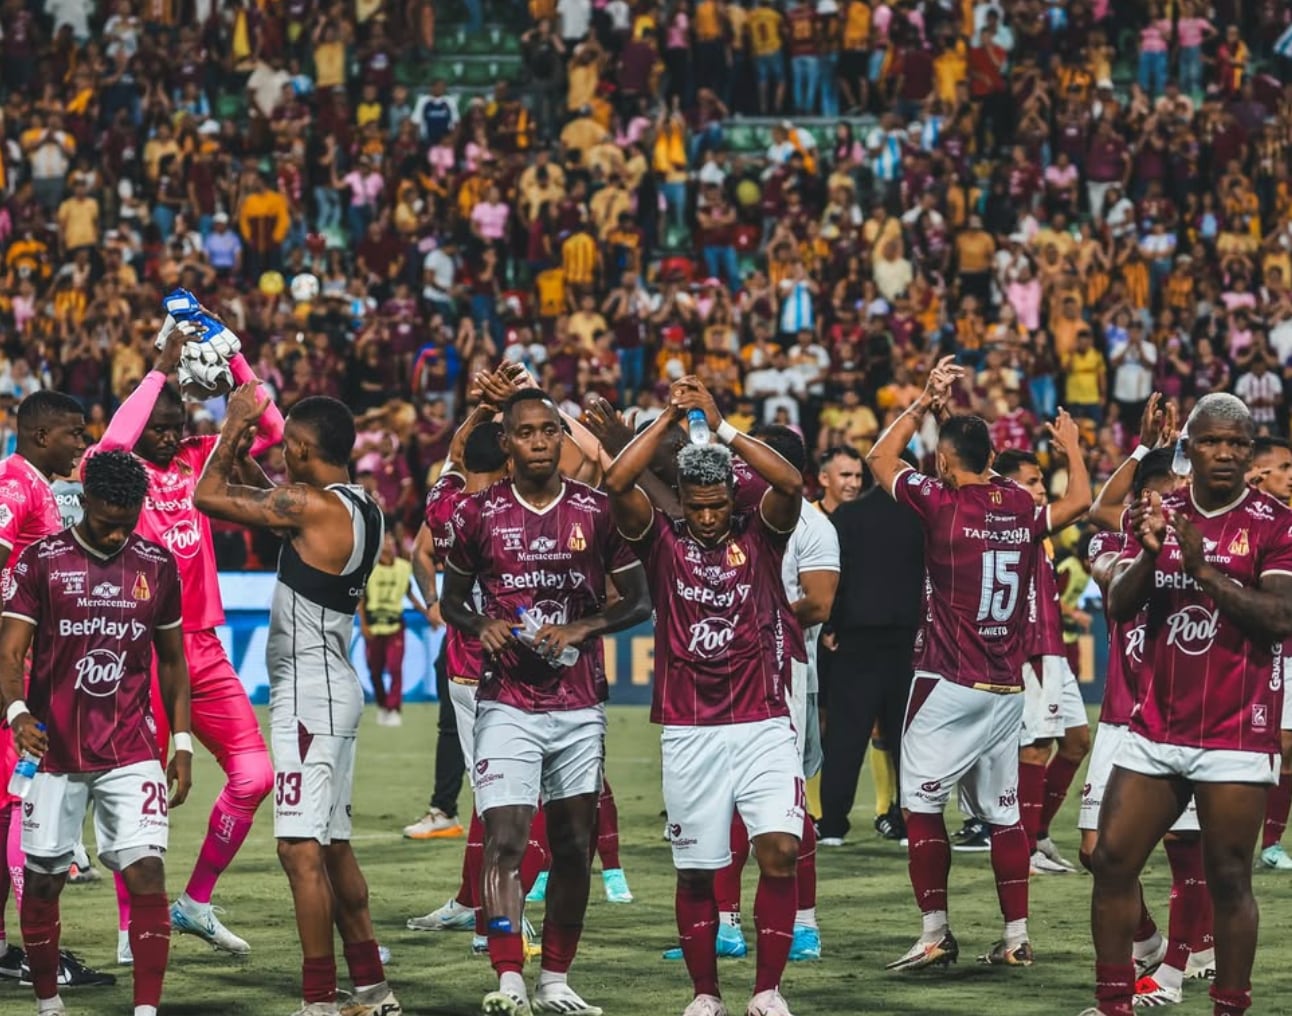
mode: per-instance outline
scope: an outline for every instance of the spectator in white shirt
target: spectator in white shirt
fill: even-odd
[[[1265,426],[1276,429],[1278,415],[1283,399],[1283,385],[1277,374],[1269,371],[1266,357],[1259,352],[1252,361],[1250,371],[1240,376],[1235,385],[1235,395],[1246,403],[1251,412],[1252,418],[1257,427]]]
[[[1154,369],[1158,356],[1157,348],[1146,338],[1143,320],[1136,318],[1130,322],[1129,330],[1111,344],[1109,351],[1113,375],[1113,398],[1120,406],[1122,422],[1130,433],[1138,429],[1143,410],[1153,388]]]
[[[776,351],[769,366],[749,373],[745,380],[745,393],[748,397],[762,401],[762,420],[766,423],[772,423],[779,409],[787,409],[792,425],[797,426],[799,422],[799,400],[806,395],[801,374],[788,368],[785,354]]]

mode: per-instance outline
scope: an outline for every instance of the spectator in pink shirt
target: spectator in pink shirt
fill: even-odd
[[[1165,17],[1159,3],[1153,3],[1149,22],[1140,32],[1138,84],[1151,98],[1161,93],[1165,86],[1168,74],[1169,46],[1171,35],[1171,20]]]
[[[481,247],[494,247],[498,252],[500,260],[505,256],[504,241],[510,213],[510,207],[502,201],[498,186],[490,184],[486,192],[485,199],[477,204],[471,214],[471,231],[480,243]]]
[[[1202,95],[1202,46],[1206,39],[1217,34],[1215,29],[1208,19],[1202,16],[1201,4],[1196,0],[1186,0],[1179,20],[1176,25],[1178,53],[1178,81],[1181,90],[1195,100]]]

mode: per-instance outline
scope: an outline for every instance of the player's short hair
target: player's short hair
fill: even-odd
[[[859,463],[863,462],[863,457],[857,449],[850,445],[833,445],[823,450],[818,459],[818,468],[823,469],[839,456],[849,458]]]
[[[1254,444],[1254,457],[1259,458],[1264,455],[1271,454],[1277,449],[1287,449],[1292,450],[1292,442],[1282,438],[1265,435],[1255,437]]]
[[[769,424],[756,427],[750,432],[750,436],[768,445],[802,474],[806,467],[806,450],[801,436],[791,428],[781,425]]]
[[[142,505],[148,490],[147,474],[140,460],[130,452],[122,450],[100,452],[87,458],[83,470],[83,491],[86,496],[113,506],[123,508],[136,508]]]
[[[489,420],[475,427],[468,436],[465,444],[463,465],[469,473],[495,473],[502,469],[507,460],[507,455],[500,443],[502,425],[495,421]]]
[[[1240,399],[1229,393],[1218,392],[1205,395],[1196,404],[1190,414],[1184,429],[1189,430],[1194,421],[1203,417],[1224,422],[1243,424],[1248,430],[1254,430],[1254,424],[1249,407]]]
[[[938,441],[945,441],[950,445],[963,468],[974,473],[981,473],[987,469],[992,460],[992,445],[988,425],[984,419],[975,415],[966,414],[954,416],[941,426]]]
[[[559,412],[554,402],[547,393],[536,387],[529,387],[518,390],[503,403],[502,409],[504,430],[510,431],[513,423],[513,417],[516,407],[535,402],[545,403],[559,419]]]
[[[347,466],[356,441],[356,432],[353,414],[345,404],[336,399],[326,396],[309,396],[296,403],[291,410],[288,418],[292,421],[310,428],[314,435],[317,448],[323,461],[334,466]]]
[[[1132,483],[1132,493],[1137,497],[1142,494],[1150,482],[1167,477],[1174,477],[1173,466],[1175,453],[1173,448],[1158,448],[1150,451],[1138,464]]]
[[[1004,477],[1011,478],[1017,475],[1026,463],[1040,468],[1038,458],[1034,453],[1017,449],[1005,449],[994,458],[993,467],[997,473]]]
[[[155,406],[178,409],[183,410],[184,405],[182,396],[179,390],[174,384],[168,382],[163,385],[159,391]]]
[[[709,444],[705,445],[687,444],[677,455],[678,482],[696,486],[733,485],[732,456],[730,449],[723,445]]]
[[[44,426],[48,426],[58,417],[69,415],[84,416],[84,409],[76,399],[66,394],[53,391],[41,390],[28,395],[18,405],[16,419],[19,431],[30,432]]]

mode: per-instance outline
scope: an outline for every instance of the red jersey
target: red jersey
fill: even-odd
[[[1023,634],[1025,646],[1025,658],[1029,660],[1044,656],[1064,656],[1066,652],[1063,636],[1062,612],[1060,606],[1059,593],[1053,565],[1043,548],[1038,554],[1038,558],[1028,590],[1027,625]]]
[[[1181,550],[1169,529],[1155,564],[1152,588],[1145,609],[1144,659],[1131,679],[1137,690],[1138,707],[1131,718],[1131,728],[1154,742],[1200,748],[1279,753],[1282,694],[1281,668],[1275,667],[1282,645],[1253,642],[1234,621],[1226,617],[1183,569]],[[1230,580],[1246,587],[1259,587],[1263,578],[1273,575],[1292,575],[1292,512],[1274,497],[1248,487],[1231,506],[1206,514],[1194,504],[1191,488],[1163,497],[1163,507],[1185,516],[1202,535],[1206,560]],[[1134,559],[1142,550],[1134,534],[1127,533],[1123,558]]]
[[[425,522],[432,539],[435,557],[445,562],[456,538],[451,519],[466,496],[465,478],[456,472],[444,472],[426,496]],[[479,641],[451,625],[446,625],[446,665],[449,679],[458,683],[473,684],[478,681],[482,664],[482,653]]]
[[[10,594],[12,569],[25,549],[39,539],[59,532],[64,528],[58,503],[49,481],[30,461],[17,453],[0,461],[0,544],[9,549],[8,563],[0,576],[0,587],[6,600]]]
[[[812,6],[802,4],[786,12],[785,17],[788,33],[788,44],[791,57],[816,55],[818,51],[816,28],[816,15]]]
[[[893,483],[892,497],[914,510],[926,531],[924,621],[915,643],[915,667],[959,684],[1015,691],[1022,688],[1022,665],[1026,658],[1024,600],[1041,552],[1037,544],[1048,530],[1049,509],[1036,507],[1031,494],[1011,481],[996,476],[988,483],[954,488],[914,470],[904,470]]]
[[[156,758],[156,738],[150,692],[154,634],[158,630],[177,627],[181,624],[180,586],[175,559],[165,549],[132,534],[120,552],[106,559],[81,541],[74,528],[39,541],[27,549],[14,567],[14,590],[3,613],[35,624],[27,700],[33,713],[48,729],[49,749],[41,766],[53,773],[87,773],[113,769]]]
[[[463,499],[452,519],[454,538],[446,563],[457,572],[474,577],[481,588],[481,614],[520,626],[517,610],[525,607],[540,623],[566,624],[604,610],[608,576],[638,566],[611,519],[607,495],[568,478],[556,499],[540,510],[522,499],[507,479]],[[552,666],[525,647],[484,660],[477,700],[496,701],[533,713],[590,708],[608,698],[602,639],[593,639],[578,646],[580,657],[572,667]]]
[[[1103,697],[1100,714],[1100,724],[1128,725],[1135,705],[1135,690],[1131,682],[1131,675],[1136,674],[1142,664],[1144,639],[1144,617],[1142,613],[1130,622],[1117,622],[1106,614],[1109,650]],[[1088,555],[1092,561],[1109,552],[1122,553],[1126,540],[1123,533],[1101,532],[1092,536]]]
[[[1028,410],[1021,408],[1002,414],[990,425],[990,432],[993,446],[997,452],[1010,449],[1028,451],[1033,451],[1033,442],[1032,438],[1035,426],[1034,420]]]
[[[655,609],[655,669],[651,720],[658,724],[684,726],[730,725],[789,715],[785,692],[791,673],[786,619],[778,601],[784,597],[780,565],[791,535],[770,530],[757,510],[733,515],[729,537],[710,549],[692,537],[684,520],[671,520],[657,510],[645,535],[632,546],[644,563]]]

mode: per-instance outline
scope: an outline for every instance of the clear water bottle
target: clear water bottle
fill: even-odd
[[[1191,476],[1192,467],[1184,448],[1184,436],[1176,442],[1172,464],[1172,470],[1175,475],[1182,478]]]
[[[705,445],[710,443],[711,433],[705,412],[698,408],[688,411],[689,440],[692,444]]]
[[[528,610],[522,607],[517,609],[517,615],[522,623],[522,627],[513,630],[522,643],[533,646],[536,633],[541,629],[542,625]],[[572,666],[579,658],[579,650],[572,646],[567,646],[554,661],[548,661],[566,667]]]
[[[40,757],[24,751],[18,760],[8,785],[8,793],[13,796],[24,799],[28,796],[40,764]]]

